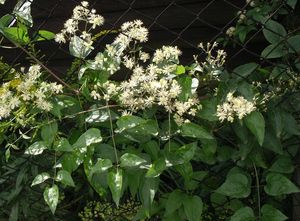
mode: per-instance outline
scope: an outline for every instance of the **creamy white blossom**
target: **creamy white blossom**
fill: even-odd
[[[234,97],[232,92],[231,92],[227,94],[225,102],[222,104],[217,106],[217,111],[216,115],[222,123],[225,120],[230,121],[228,122],[233,122],[236,116],[239,120],[243,118],[247,115],[256,110],[256,106],[255,101],[250,101],[246,100],[243,96]]]

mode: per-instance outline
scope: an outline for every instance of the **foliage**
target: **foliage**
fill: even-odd
[[[237,41],[244,42],[250,32],[257,28],[258,21],[268,45],[260,54],[267,62],[261,65],[253,62],[236,67],[233,71],[224,69],[226,54],[216,43],[200,44],[199,48],[207,55],[202,61],[196,57],[193,65],[180,64],[181,51],[177,47],[163,46],[151,55],[143,51],[142,45],[148,38],[148,31],[140,20],[124,23],[114,42],[92,56],[94,40],[92,30],[103,24],[103,18],[84,1],[74,9],[72,18],[66,22],[63,30],[56,35],[48,31],[40,31],[32,36],[29,31],[32,21],[29,8],[20,12],[17,4],[14,13],[17,18],[6,15],[0,19],[0,33],[12,44],[34,55],[34,46],[27,49],[22,45],[35,45],[38,41],[55,39],[58,43],[69,43],[70,54],[76,57],[69,74],[74,72],[79,67],[76,78],[72,77],[67,82],[57,76],[36,58],[27,72],[16,68],[7,75],[8,65],[0,62],[1,78],[4,82],[0,89],[0,139],[1,147],[0,175],[0,217],[7,220],[65,220],[66,215],[76,221],[76,204],[82,211],[79,216],[83,221],[98,218],[102,220],[186,220],[190,221],[209,220],[286,220],[289,215],[283,203],[288,202],[290,194],[299,192],[299,188],[291,179],[295,168],[294,160],[298,153],[300,132],[299,121],[299,32],[284,24],[275,15],[270,19],[267,15],[278,7],[277,1],[269,5],[267,1],[255,1],[244,14],[248,20],[239,22],[235,28],[235,34],[229,33]],[[288,1],[283,11],[279,10],[277,16],[283,16],[285,11],[292,11],[298,1]],[[116,72],[130,73],[123,81],[113,81],[113,77]],[[53,75],[61,84],[47,82],[46,73]],[[86,29],[80,30],[79,22],[83,22]],[[14,26],[9,25],[14,20]]]

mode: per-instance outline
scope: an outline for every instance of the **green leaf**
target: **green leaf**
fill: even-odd
[[[181,78],[180,79],[179,77],[178,82],[181,87],[181,93],[179,95],[179,100],[184,101],[188,100],[189,96],[190,97],[192,93],[192,78],[190,76],[186,76]]]
[[[168,216],[180,208],[184,199],[184,195],[180,190],[176,190],[169,194],[166,204],[166,211],[165,216]]]
[[[46,142],[41,141],[37,141],[39,142],[36,142],[30,146],[25,150],[25,154],[34,155],[38,155],[43,153],[43,151],[47,149],[47,147],[45,143]]]
[[[159,179],[155,178],[144,178],[143,181],[142,185],[140,188],[140,193],[139,191],[141,201],[143,205],[148,216],[149,216],[150,209],[155,196],[155,194],[158,188],[158,183]]]
[[[51,40],[55,38],[55,34],[52,32],[45,30],[39,30],[35,39],[33,40],[38,41]]]
[[[287,3],[290,7],[292,7],[294,10],[297,3],[297,0],[287,0],[286,4]]]
[[[15,43],[23,45],[27,45],[30,41],[30,39],[27,30],[24,30],[20,28],[16,27],[4,27],[3,29],[2,27],[2,32],[5,37],[11,41]]]
[[[34,179],[31,185],[32,186],[37,185],[42,183],[51,177],[47,172],[43,172],[43,173],[37,175]]]
[[[153,140],[150,141],[141,145],[145,152],[149,154],[150,155],[152,160],[154,160],[158,159],[158,155],[160,150],[160,148],[157,142]]]
[[[79,137],[75,144],[73,144],[73,148],[82,148],[90,146],[92,144],[98,143],[102,141],[101,133],[99,129],[94,128],[90,128],[92,129],[89,129]]]
[[[279,58],[284,56],[288,53],[284,50],[284,46],[281,44],[272,44],[268,46],[262,51],[261,56],[264,58],[271,59],[275,58]]]
[[[198,116],[203,119],[214,122],[214,121],[218,121],[218,117],[216,115],[217,108],[218,102],[216,98],[214,97],[207,100],[203,100],[201,103],[202,107],[196,114]]]
[[[263,33],[266,39],[272,44],[278,43],[280,41],[287,35],[287,33],[284,27],[279,23],[273,20],[269,20],[265,23],[265,27],[263,29]]]
[[[246,78],[257,69],[259,65],[255,63],[249,63],[239,66],[233,70],[233,73],[237,75],[238,78]]]
[[[117,206],[119,206],[119,202],[121,197],[122,192],[123,178],[123,171],[120,169],[119,169],[115,172],[116,171],[112,171],[108,174],[107,179],[108,185],[111,191],[112,195],[112,197]]]
[[[45,201],[50,208],[51,212],[54,214],[58,203],[59,195],[59,190],[57,186],[57,185],[54,184],[52,187],[46,187],[46,189],[44,191],[43,196]]]
[[[252,209],[253,208],[247,207],[243,207],[239,209],[233,214],[235,215],[231,216],[230,221],[255,221],[256,219],[255,220],[255,215]]]
[[[194,143],[187,144],[179,148],[175,151],[175,154],[179,161],[183,161],[181,162],[184,163],[188,162],[194,157],[196,150],[197,146],[197,142],[192,142]]]
[[[54,144],[54,148],[56,151],[67,152],[72,152],[73,150],[72,146],[71,145],[69,142],[66,138],[61,138],[55,146]]]
[[[102,173],[106,171],[113,166],[111,160],[109,159],[103,159],[99,158],[96,163],[92,168],[91,174],[98,173]]]
[[[18,221],[19,219],[18,220],[19,216],[19,209],[20,205],[19,207],[19,202],[17,202],[12,206],[10,214],[9,219],[8,221]]]
[[[1,29],[5,27],[7,27],[11,24],[14,19],[14,15],[13,17],[11,14],[7,14],[3,16],[0,18],[0,33],[3,33]]]
[[[150,178],[151,176],[151,178],[158,177],[166,168],[166,163],[164,158],[159,158],[158,160],[154,161],[154,162],[149,169],[146,174],[146,177]]]
[[[72,37],[70,42],[69,47],[70,54],[74,56],[75,57],[84,59],[86,57],[92,52],[92,49],[87,47],[86,48],[85,41],[79,37],[75,35],[75,36]]]
[[[58,126],[56,122],[55,122],[48,124],[44,125],[41,129],[41,136],[44,141],[49,144],[52,144],[54,140],[58,130]]]
[[[116,123],[121,133],[124,130],[128,129],[133,128],[145,122],[146,120],[142,118],[135,116],[132,115],[128,116],[124,116],[120,117]]]
[[[198,221],[200,220],[203,208],[203,203],[200,197],[196,196],[185,196],[183,202],[182,201],[183,205],[185,214],[188,220],[189,221]]]
[[[109,111],[106,109],[98,109],[97,111],[97,106],[93,105],[93,106],[89,108],[94,111],[90,112],[92,113],[84,120],[88,123],[96,123],[105,122],[109,120],[110,118],[110,113],[113,121],[114,120],[118,118],[118,115],[114,112],[112,111],[111,110],[109,115]],[[93,110],[94,109],[96,110]]]
[[[293,163],[291,157],[287,156],[279,156],[277,160],[274,162],[269,170],[273,172],[284,173],[293,173],[294,169]]]
[[[283,221],[288,219],[289,218],[282,213],[282,212],[272,206],[273,205],[266,204],[261,208],[262,217],[261,221]]]
[[[234,198],[244,198],[248,197],[251,191],[251,185],[248,178],[245,174],[237,172],[229,172],[225,181],[215,192]]]
[[[269,195],[274,196],[279,196],[279,195],[295,193],[300,191],[298,187],[289,180],[288,178],[281,174],[275,173],[271,173],[267,175],[266,180],[266,185],[264,188],[265,192]]]
[[[262,145],[264,140],[265,132],[265,121],[263,116],[260,112],[256,111],[254,111],[244,118],[245,123],[247,127],[254,135],[257,139],[261,147]]]
[[[64,170],[59,170],[61,171],[58,171],[56,178],[56,180],[66,185],[70,186],[75,187],[75,185],[70,173],[68,171]]]
[[[181,134],[184,136],[201,139],[214,139],[212,135],[205,129],[199,125],[192,123],[186,123],[181,126]]]
[[[184,74],[186,71],[184,66],[182,65],[178,65],[176,70],[176,74],[179,75]]]
[[[134,154],[129,153],[125,153],[125,154],[121,156],[120,161],[121,161],[120,166],[123,167],[136,167],[147,162],[146,160]]]
[[[291,37],[287,40],[287,44],[289,48],[289,52],[294,53],[299,53],[300,49],[300,35],[296,35]]]

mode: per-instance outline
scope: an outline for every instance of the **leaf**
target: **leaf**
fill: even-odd
[[[54,148],[56,151],[67,152],[72,152],[73,150],[72,146],[71,145],[67,139],[65,138],[61,138],[57,144],[55,146],[54,144]]]
[[[89,129],[79,137],[75,144],[73,144],[73,148],[81,148],[90,146],[92,144],[98,143],[102,141],[101,133],[99,129],[93,128],[91,128]]]
[[[116,123],[121,133],[124,130],[128,129],[133,128],[147,121],[142,118],[135,116],[131,115],[129,116],[124,116],[120,117]]]
[[[287,40],[287,44],[289,48],[289,52],[294,53],[299,53],[300,49],[300,35],[296,35],[291,37]]]
[[[3,16],[0,18],[0,33],[2,33],[2,30],[1,29],[5,27],[9,27],[9,26],[14,20],[14,16],[11,15],[11,14],[7,14]]]
[[[229,196],[233,198],[244,198],[248,197],[251,191],[251,185],[248,178],[245,174],[237,172],[229,172],[225,181],[215,192],[219,193],[223,195]]]
[[[160,181],[156,178],[145,178],[143,181],[142,185],[140,188],[140,193],[139,191],[141,201],[143,205],[148,216],[149,216],[150,209],[156,193],[158,186],[158,181]]]
[[[38,155],[43,153],[43,151],[47,149],[47,147],[45,143],[46,142],[39,141],[37,142],[36,142],[30,146],[25,150],[25,154],[34,155]]]
[[[111,191],[112,195],[112,197],[117,206],[119,206],[119,202],[121,197],[122,192],[123,178],[123,171],[120,169],[119,168],[116,172],[112,171],[108,174],[107,179],[108,185]]]
[[[179,77],[178,82],[181,87],[181,93],[179,95],[179,100],[182,101],[187,101],[190,96],[191,96],[192,92],[192,78],[190,76],[186,76],[181,78],[180,79]]]
[[[76,35],[72,37],[70,42],[69,47],[70,54],[74,56],[75,57],[84,59],[86,57],[92,52],[92,48],[86,46],[85,44],[86,42],[82,39]]]
[[[42,183],[51,177],[47,172],[43,172],[43,173],[37,175],[34,179],[31,185],[32,186],[37,185]]]
[[[255,220],[255,215],[252,209],[253,208],[247,207],[243,207],[239,209],[233,214],[235,215],[231,216],[230,221],[255,221],[256,219]]]
[[[18,221],[19,215],[19,202],[17,202],[12,206],[11,211],[9,216],[9,220],[7,221]]]
[[[254,135],[257,139],[261,147],[262,145],[264,140],[265,132],[265,121],[263,116],[260,112],[256,111],[254,111],[244,118],[245,123],[247,127]]]
[[[2,27],[2,32],[5,37],[11,41],[18,44],[23,45],[27,45],[30,41],[30,39],[27,30],[24,30],[20,28],[16,27],[4,27],[3,29]]]
[[[51,40],[55,38],[55,34],[52,32],[45,30],[39,30],[35,39],[33,40],[38,41]]]
[[[180,190],[176,190],[169,194],[166,204],[166,211],[165,215],[168,216],[180,208],[184,199],[184,195]]]
[[[105,122],[109,120],[110,118],[109,111],[107,109],[103,109],[97,110],[97,106],[93,105],[90,109],[94,111],[90,112],[92,113],[84,120],[88,123],[96,123]],[[118,116],[115,112],[111,111],[110,111],[112,119],[113,120],[117,119],[118,117]],[[96,110],[93,110],[94,109]]]
[[[184,136],[195,138],[204,139],[213,139],[213,136],[205,129],[199,125],[192,123],[186,123],[181,126],[181,134]]]
[[[237,75],[238,78],[246,78],[257,69],[259,65],[256,63],[249,63],[239,66],[233,70],[233,73]]]
[[[43,196],[45,201],[50,208],[51,211],[53,215],[54,214],[58,203],[59,195],[59,190],[57,186],[57,185],[54,184],[51,188],[47,187],[46,188],[44,191]]]
[[[287,33],[284,27],[279,23],[273,20],[269,20],[265,23],[265,27],[263,29],[263,33],[266,39],[272,44],[274,44],[280,42],[287,34]]]
[[[44,141],[49,144],[52,144],[54,140],[58,130],[58,126],[56,122],[52,122],[54,123],[50,123],[45,125],[41,128],[41,136]]]
[[[147,162],[146,160],[134,154],[129,153],[125,153],[125,154],[121,156],[120,161],[121,161],[120,166],[123,167],[136,167]]]
[[[158,177],[166,168],[166,163],[164,158],[160,158],[154,162],[149,169],[146,174],[146,177],[151,178],[149,177],[155,178],[153,177]]]
[[[19,1],[16,5],[12,13],[16,15],[23,20],[26,24],[27,25],[31,27],[33,26],[33,22],[31,14],[31,6],[32,2],[30,1]]]
[[[288,156],[279,156],[277,160],[274,162],[269,170],[273,172],[284,173],[293,173],[294,169],[293,163],[291,158]]]
[[[186,71],[184,66],[182,65],[178,65],[176,70],[176,74],[179,75],[184,74]]]
[[[218,100],[214,97],[209,99],[201,101],[202,108],[195,114],[198,116],[203,119],[214,122],[214,121],[218,121],[218,117],[216,115]]]
[[[273,196],[277,196],[285,194],[289,194],[293,193],[300,192],[299,188],[288,179],[288,178],[281,174],[275,173],[271,173],[267,175],[266,180],[266,185],[264,188],[265,192],[269,195]]]
[[[288,219],[289,218],[282,213],[282,212],[272,206],[273,205],[266,204],[261,208],[262,217],[261,220],[264,221],[283,221]]]
[[[141,145],[145,152],[149,154],[150,155],[152,160],[156,160],[158,157],[158,153],[159,155],[160,148],[157,142],[153,140],[150,141]]]
[[[287,54],[288,53],[284,50],[284,46],[281,44],[272,44],[268,46],[262,51],[261,56],[264,58],[270,59],[283,57],[283,56]]]
[[[64,170],[59,170],[61,171],[58,171],[56,178],[56,180],[66,185],[70,186],[75,187],[75,185],[70,173],[68,171]]]
[[[113,166],[111,160],[107,159],[103,159],[99,158],[95,165],[93,166],[91,171],[91,175],[95,173],[102,173],[106,171]]]
[[[183,202],[184,211],[186,216],[188,220],[189,221],[198,221],[200,220],[203,208],[203,203],[200,197],[196,196],[185,196]]]
[[[295,9],[296,3],[297,5],[297,0],[287,0],[287,4],[294,9]]]

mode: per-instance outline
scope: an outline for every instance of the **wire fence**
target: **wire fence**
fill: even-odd
[[[236,66],[253,61],[263,66],[279,66],[270,59],[265,58],[269,55],[262,56],[261,52],[269,44],[263,37],[263,30],[267,30],[279,36],[282,40],[289,44],[285,36],[275,32],[266,26],[267,20],[263,23],[250,17],[243,18],[252,21],[254,29],[248,33],[246,38],[242,41],[227,31],[235,25],[247,9],[251,7],[251,1],[246,2],[238,0],[151,0],[144,1],[140,0],[91,0],[90,5],[103,15],[106,20],[103,29],[109,31],[96,42],[95,51],[101,50],[116,36],[112,33],[124,22],[135,19],[141,19],[149,30],[150,35],[149,42],[145,44],[145,49],[150,52],[163,45],[177,45],[183,52],[182,60],[185,65],[193,62],[193,55],[197,54],[201,56],[204,52],[197,46],[201,42],[213,42],[221,40],[220,47],[226,41],[225,50],[228,54],[226,63],[227,69],[232,71]],[[72,10],[81,1],[73,0],[53,0],[49,1],[39,0],[31,0],[31,6],[34,25],[31,29],[33,33],[43,29],[58,33],[66,20],[70,17]],[[36,44],[40,57],[35,57],[58,77],[64,76],[73,59],[70,55],[67,47],[59,45],[51,40]],[[22,173],[13,166],[4,164],[0,171],[0,189],[16,186],[16,190],[12,190],[11,197],[0,195],[0,207],[19,194],[27,190],[17,189],[19,182],[29,182],[22,177]],[[14,68],[28,65],[28,45],[23,46],[23,50],[13,45],[8,41],[4,39],[3,46],[0,50],[0,57]],[[30,188],[37,196],[28,196],[29,211],[32,209],[39,210],[41,217],[44,212],[42,208],[36,208],[35,204],[42,200],[42,194],[38,192],[36,188]],[[288,7],[287,2],[283,0],[278,2],[268,15],[268,19],[282,19],[277,13]],[[200,168],[206,167],[210,172],[210,177],[226,175],[225,171],[232,165],[222,168],[199,165]],[[8,1],[5,5],[0,7],[0,15],[11,14],[15,5],[16,1]],[[281,66],[279,74],[275,78],[280,78],[281,74],[289,72],[295,64]],[[31,164],[41,167],[40,162],[35,162],[29,157],[19,164]],[[295,10],[289,10],[290,17],[299,18]],[[294,207],[298,209],[299,198],[295,197]],[[300,25],[293,30],[293,32],[300,32]],[[277,46],[268,52],[271,54],[277,50]],[[237,73],[231,72],[239,77],[246,78]],[[299,89],[299,80],[294,87]],[[208,184],[207,189],[215,189]],[[23,0],[24,5],[30,0]],[[298,54],[298,49],[291,47]],[[206,184],[205,178],[201,183]],[[290,76],[293,81],[295,76]]]

